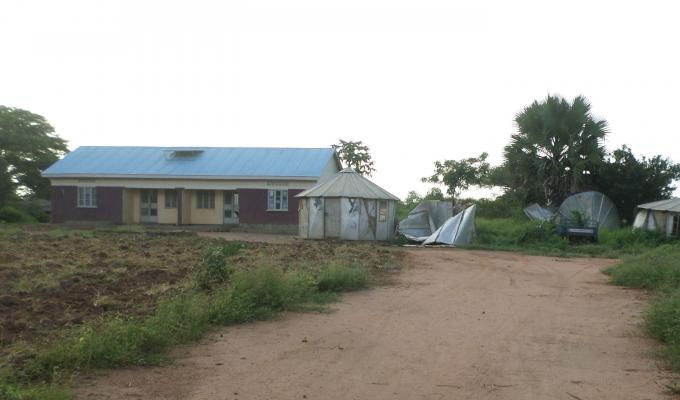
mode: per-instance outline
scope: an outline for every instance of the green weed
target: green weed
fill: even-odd
[[[367,270],[362,268],[355,268],[344,266],[333,265],[321,271],[317,286],[320,291],[324,292],[328,291],[335,292],[352,291],[367,288],[371,282],[371,277]]]

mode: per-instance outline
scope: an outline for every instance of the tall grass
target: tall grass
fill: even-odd
[[[623,286],[653,290],[655,295],[651,305],[645,315],[645,326],[650,335],[664,343],[661,353],[675,371],[680,371],[680,244],[662,246],[635,256],[629,257],[619,264],[603,271],[612,277],[612,283]]]
[[[88,323],[51,342],[33,353],[24,355],[22,360],[10,371],[6,368],[0,375],[0,398],[17,399],[60,399],[65,397],[50,397],[42,394],[39,388],[61,383],[63,376],[82,371],[131,365],[147,365],[160,363],[167,359],[166,351],[170,346],[199,339],[212,327],[270,318],[280,312],[303,309],[309,305],[322,305],[334,300],[336,293],[368,287],[371,281],[369,272],[364,268],[332,264],[315,272],[303,269],[285,271],[270,266],[232,271],[226,276],[210,282],[210,291],[197,284],[161,302],[152,316],[134,319],[110,318]],[[213,255],[204,259],[205,268],[222,270],[221,262],[228,263],[228,258],[234,252],[212,249]],[[214,252],[226,255],[219,262],[215,260]]]
[[[643,230],[634,230],[629,227],[611,230],[600,230],[598,242],[572,244],[568,240],[557,235],[556,226],[550,223],[532,221],[525,219],[500,218],[496,219],[476,218],[476,236],[468,248],[499,250],[520,251],[532,254],[563,256],[579,256],[618,257],[631,254],[637,254],[668,242],[666,238],[660,234]]]

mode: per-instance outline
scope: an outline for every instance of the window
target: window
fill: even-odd
[[[268,210],[275,210],[288,211],[288,190],[276,190],[270,189],[268,192]]]
[[[383,200],[379,200],[379,208],[378,221],[381,222],[385,222],[387,217],[387,201]]]
[[[174,190],[165,190],[165,208],[177,208],[177,192]]]
[[[675,215],[673,216],[672,235],[674,236],[676,236],[680,237],[680,215]]]
[[[96,187],[77,187],[77,207],[82,208],[93,208],[97,207],[96,191]]]
[[[200,190],[197,193],[197,208],[202,209],[215,209],[215,198],[214,191]]]

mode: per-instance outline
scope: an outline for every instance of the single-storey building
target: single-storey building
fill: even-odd
[[[190,224],[226,224],[268,231],[297,233],[298,215],[298,200],[295,195],[331,177],[341,169],[341,164],[333,148],[215,148],[113,147],[87,146],[76,149],[44,171],[43,176],[51,180],[51,202],[53,223],[95,221],[128,224],[140,223],[185,225]]]

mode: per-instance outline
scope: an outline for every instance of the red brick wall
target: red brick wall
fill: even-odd
[[[56,223],[60,223],[68,221],[95,221],[110,222],[119,224],[123,222],[123,187],[97,187],[97,208],[77,208],[77,186],[51,186],[51,199],[52,221]]]
[[[288,189],[288,211],[267,211],[268,193],[268,189],[239,189],[239,200],[240,212],[239,219],[241,223],[250,224],[298,224],[298,198],[293,197],[304,190],[298,189]]]

